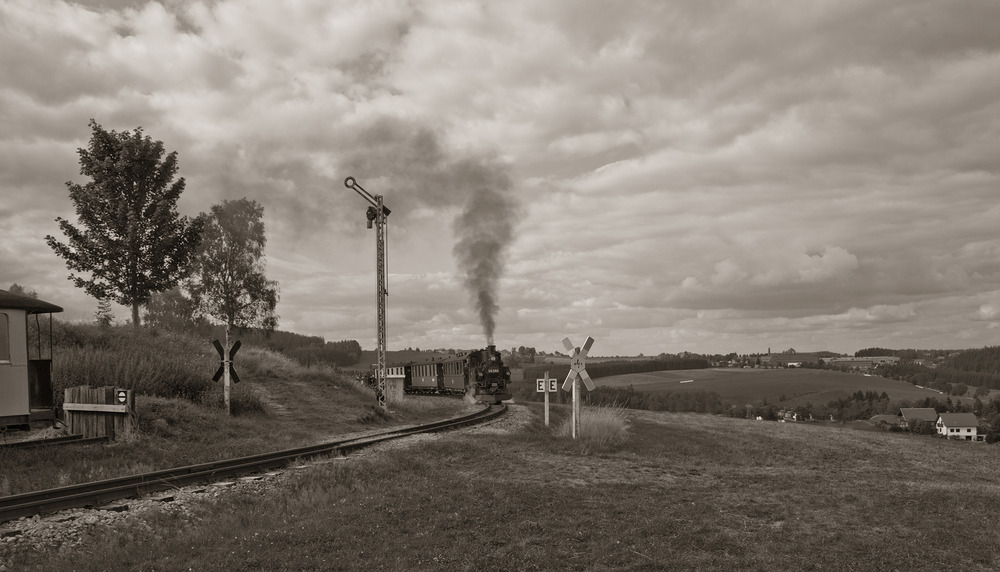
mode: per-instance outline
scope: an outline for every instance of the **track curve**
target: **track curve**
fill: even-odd
[[[186,485],[251,474],[283,467],[295,460],[333,454],[343,455],[375,444],[416,434],[442,431],[464,427],[484,422],[502,415],[507,407],[501,404],[487,406],[473,413],[437,422],[388,430],[364,436],[268,453],[157,471],[136,475],[0,497],[0,523],[26,516],[48,513],[66,509],[97,506],[117,499],[141,496]]]

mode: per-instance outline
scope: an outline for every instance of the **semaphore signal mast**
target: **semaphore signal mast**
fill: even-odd
[[[367,228],[372,229],[374,224],[376,232],[376,261],[377,335],[376,395],[380,408],[387,408],[386,399],[386,301],[387,291],[386,282],[387,266],[386,257],[387,217],[391,211],[383,205],[383,195],[372,195],[357,183],[356,179],[348,176],[345,180],[345,186],[354,190],[371,204],[367,210]]]

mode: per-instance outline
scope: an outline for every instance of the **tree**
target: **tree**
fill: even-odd
[[[197,316],[197,305],[194,300],[187,297],[178,285],[166,291],[153,294],[147,304],[144,319],[147,325],[174,331],[182,331],[194,329],[207,325],[207,321]]]
[[[164,291],[177,284],[186,274],[200,235],[202,223],[200,217],[193,220],[177,215],[176,204],[185,186],[184,178],[174,179],[178,169],[176,152],[165,154],[163,143],[144,136],[141,126],[130,133],[105,130],[92,119],[90,123],[93,132],[87,149],[78,149],[81,174],[93,179],[84,185],[66,182],[81,228],[60,217],[55,220],[69,241],[63,244],[50,235],[46,236],[47,243],[66,263],[71,271],[89,273],[89,278],[70,273],[69,279],[98,300],[113,300],[132,309],[133,326],[139,328],[139,308],[147,303],[152,293]]]
[[[106,299],[100,299],[98,302],[98,307],[95,313],[95,323],[102,328],[110,328],[114,322],[114,315],[112,311],[110,301]]]
[[[278,299],[277,281],[267,280],[264,274],[265,266],[263,255],[266,242],[262,207],[255,201],[244,198],[215,205],[207,217],[202,240],[195,257],[194,271],[188,283],[188,289],[202,313],[225,324],[229,328],[259,327],[271,332],[277,325],[277,317],[274,312]]]
[[[15,282],[10,287],[8,291],[9,293],[14,294],[25,296],[32,298],[38,298],[37,292],[33,290],[29,291],[26,288]]]

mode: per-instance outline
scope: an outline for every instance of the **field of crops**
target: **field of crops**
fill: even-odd
[[[931,396],[943,401],[947,398],[936,390],[920,388],[909,383],[880,377],[811,369],[755,369],[713,368],[709,369],[678,370],[631,374],[596,379],[598,385],[617,387],[633,387],[636,391],[653,393],[662,392],[693,392],[704,391],[717,393],[725,400],[736,402],[759,403],[762,398],[788,406],[793,406],[808,403],[821,404],[859,392],[886,393],[892,401],[906,400],[914,402]],[[962,398],[967,402],[972,402],[972,398]]]

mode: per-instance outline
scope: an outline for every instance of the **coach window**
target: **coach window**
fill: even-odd
[[[0,363],[9,363],[10,359],[9,334],[9,324],[8,315],[5,313],[0,313]]]

